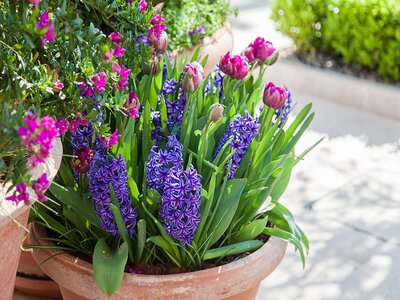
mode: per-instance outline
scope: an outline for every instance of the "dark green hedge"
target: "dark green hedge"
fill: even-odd
[[[345,63],[374,70],[380,74],[383,79],[390,81],[398,81],[400,77],[400,0],[275,0],[273,6],[273,18],[277,23],[279,30],[293,39],[300,52],[306,53],[319,52],[341,56]]]

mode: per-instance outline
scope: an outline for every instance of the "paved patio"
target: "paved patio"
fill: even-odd
[[[313,102],[316,114],[313,124],[298,146],[299,153],[322,136],[326,139],[296,167],[289,187],[281,201],[295,213],[297,221],[309,236],[311,247],[306,267],[303,271],[298,254],[289,246],[286,256],[276,271],[262,283],[257,299],[270,300],[289,299],[375,299],[395,300],[400,297],[400,211],[400,122],[395,121],[322,99],[305,95],[292,91],[293,99],[298,103],[294,113],[308,102]],[[235,36],[235,52],[239,52],[257,36],[262,36],[270,40],[279,48],[290,46],[291,41],[276,31],[272,22],[269,18],[269,9],[270,1],[233,1],[240,9],[239,17],[232,22]]]

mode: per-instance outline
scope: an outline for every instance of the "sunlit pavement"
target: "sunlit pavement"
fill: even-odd
[[[316,114],[311,128],[298,144],[298,154],[322,136],[326,139],[300,163],[294,171],[290,185],[281,201],[294,213],[298,222],[309,236],[311,247],[306,267],[302,269],[299,255],[289,246],[286,256],[275,272],[262,283],[257,299],[273,300],[310,299],[400,299],[400,202],[400,122],[395,121],[339,104],[308,96],[292,91],[294,100],[297,104],[294,114],[308,102],[314,102],[313,109]],[[232,1],[241,11],[238,18],[232,22],[235,39],[235,52],[239,52],[258,36],[262,36],[270,40],[279,48],[284,48],[290,45],[291,41],[275,31],[273,23],[269,18],[269,1]],[[378,100],[376,105],[385,105]]]

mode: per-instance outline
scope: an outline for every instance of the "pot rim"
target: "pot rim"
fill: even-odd
[[[223,265],[201,270],[183,273],[162,275],[151,275],[128,273],[124,273],[124,279],[133,279],[133,281],[150,282],[156,281],[161,282],[187,280],[189,275],[191,279],[199,279],[204,277],[208,277],[212,274],[219,274],[225,272],[230,272],[241,269],[243,266],[247,265],[252,261],[259,259],[264,256],[268,257],[268,254],[276,252],[282,253],[282,257],[284,256],[287,246],[287,242],[275,237],[270,236],[267,242],[259,249],[244,257]],[[67,265],[72,269],[79,270],[84,274],[93,275],[93,269],[92,264],[84,260],[62,251],[58,251],[50,249],[40,248],[34,248],[34,252],[39,250],[45,254],[45,256],[51,258],[42,263],[44,264],[51,260],[55,260],[55,262]],[[41,224],[35,223],[30,223],[30,230],[29,243],[44,246],[50,246],[54,244],[51,241],[39,239],[46,236],[45,228]],[[37,261],[38,265],[42,262]]]
[[[63,148],[61,140],[58,136],[54,141],[53,148],[50,153],[50,155],[45,161],[45,163],[38,165],[30,171],[33,179],[36,179],[45,172],[46,172],[49,182],[52,182],[59,170],[61,163],[63,152]],[[25,205],[22,201],[17,205],[10,201],[5,200],[6,196],[10,195],[13,190],[6,193],[11,184],[9,181],[4,184],[0,184],[0,228],[9,222],[13,221],[17,218],[28,209],[29,209],[30,205]],[[32,198],[31,204],[37,200],[36,194],[34,192],[30,187],[28,190],[31,200]]]

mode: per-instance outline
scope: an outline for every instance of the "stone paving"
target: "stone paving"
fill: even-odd
[[[262,283],[257,300],[344,299],[358,299],[389,300],[400,299],[400,193],[400,122],[384,118],[343,105],[291,91],[297,104],[293,114],[308,102],[314,102],[315,119],[310,129],[298,145],[299,152],[323,136],[325,140],[300,163],[294,171],[290,185],[281,200],[295,215],[298,223],[309,236],[311,247],[306,267],[302,269],[299,255],[289,246],[286,256],[276,271]],[[262,36],[270,40],[280,49],[290,46],[292,41],[276,31],[270,18],[270,1],[231,1],[240,8],[239,17],[232,22],[235,39],[235,53],[241,52],[256,36]],[[377,98],[377,105],[383,105]]]

